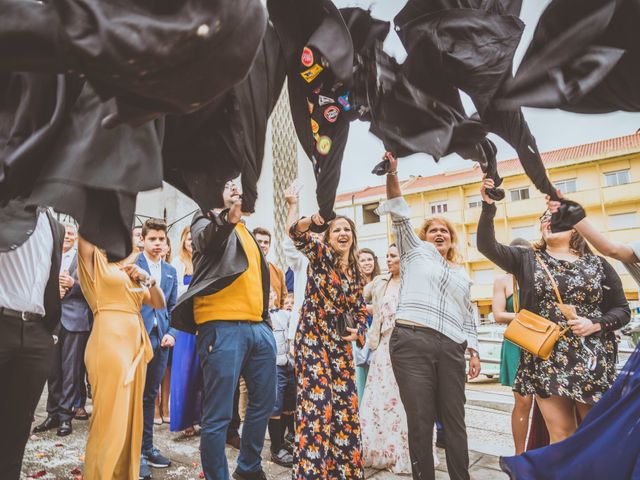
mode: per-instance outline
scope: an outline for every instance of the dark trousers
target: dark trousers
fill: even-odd
[[[227,432],[233,413],[234,395],[241,374],[244,378],[248,389],[249,401],[242,432],[240,452],[237,463],[237,471],[242,474],[251,474],[261,470],[261,456],[268,420],[275,401],[276,387],[276,345],[272,330],[266,322],[232,321],[212,321],[198,325],[197,349],[204,380],[203,390],[204,394],[201,428],[201,459],[206,480],[229,480],[229,474],[225,451]]]
[[[53,338],[40,320],[30,321],[0,315],[0,383],[2,390],[0,398],[0,477],[7,480],[19,479],[21,466],[25,446],[30,434],[32,419],[50,369],[50,361],[53,344]]]
[[[158,394],[159,388],[167,367],[169,353],[169,349],[160,347],[161,339],[157,333],[157,329],[153,329],[149,336],[153,350],[153,357],[147,366],[147,370],[143,398],[143,414],[144,422],[143,426],[142,453],[148,453],[153,447],[153,434],[155,406],[155,400]]]
[[[434,480],[435,476],[432,449],[433,430],[436,416],[443,425],[446,445],[446,457],[448,473],[452,480],[469,480],[469,462],[465,418],[465,357],[466,343],[458,344],[439,332],[426,328],[414,328],[397,325],[394,330],[390,339],[390,353],[393,370],[399,387],[401,399],[407,414],[410,456],[412,464],[413,479]]]
[[[90,332],[70,332],[61,325],[58,335],[58,342],[54,345],[52,359],[51,368],[47,382],[48,388],[47,411],[50,416],[58,417],[60,421],[70,421],[73,417],[73,409],[80,400],[81,390],[84,386],[84,352]]]

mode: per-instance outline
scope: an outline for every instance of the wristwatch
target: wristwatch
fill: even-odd
[[[475,350],[471,350],[470,353],[470,357],[473,358],[480,358],[479,353],[479,352]]]

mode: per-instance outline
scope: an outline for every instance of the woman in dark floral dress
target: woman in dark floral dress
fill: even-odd
[[[499,266],[516,277],[520,288],[521,307],[538,314],[568,329],[556,344],[549,360],[543,360],[523,351],[513,390],[523,395],[534,394],[548,429],[551,443],[556,443],[572,435],[577,428],[576,411],[582,419],[615,381],[617,347],[614,331],[630,321],[630,311],[619,276],[606,260],[592,254],[584,239],[574,230],[555,233],[551,231],[551,213],[546,213],[541,218],[542,240],[531,250],[502,245],[496,241],[493,223],[496,207],[484,191],[493,186],[493,180],[485,179],[482,190],[483,209],[478,228],[478,247],[481,252]],[[559,302],[553,287],[556,283],[563,303],[575,307],[577,318],[567,319],[558,308]],[[543,265],[550,271],[547,275]]]
[[[360,285],[356,255],[357,245],[355,226],[351,220],[344,217],[337,217],[328,224],[323,243],[313,240],[308,230],[312,222],[319,225],[325,223],[318,214],[310,218],[303,218],[291,227],[290,235],[298,249],[309,258],[310,272],[305,293],[305,298],[294,343],[297,385],[296,420],[296,445],[294,456],[293,479],[364,479],[356,385],[351,341],[356,340],[361,348],[364,344],[367,312]],[[349,311],[356,321],[357,328],[350,329],[350,336],[342,337],[337,333],[336,312]]]

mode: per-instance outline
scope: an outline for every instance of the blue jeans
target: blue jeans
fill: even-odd
[[[153,434],[155,406],[155,400],[158,394],[159,388],[167,367],[169,349],[160,347],[161,340],[155,330],[150,335],[151,344],[153,349],[153,359],[148,363],[143,398],[143,414],[144,422],[143,426],[142,453],[148,453],[153,447]]]
[[[233,399],[240,375],[244,377],[249,395],[249,401],[242,432],[240,452],[237,463],[237,471],[241,474],[249,474],[261,471],[261,456],[268,420],[275,402],[276,390],[276,345],[272,330],[266,322],[234,321],[211,321],[198,326],[197,349],[203,373],[204,391],[201,428],[201,457],[205,478],[209,480],[228,480],[229,476],[225,450],[227,430],[233,414]]]

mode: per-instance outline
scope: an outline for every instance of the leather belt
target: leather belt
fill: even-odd
[[[11,309],[3,307],[0,307],[0,316],[4,316],[8,317],[19,318],[25,321],[35,321],[39,320],[43,318],[43,316],[39,314],[28,312],[24,312]]]

